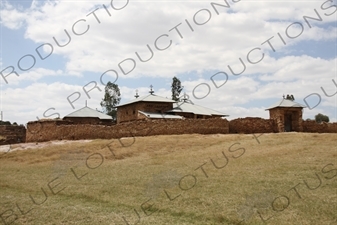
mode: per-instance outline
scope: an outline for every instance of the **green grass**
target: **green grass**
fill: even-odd
[[[135,224],[139,218],[139,224],[200,224],[337,224],[336,210],[337,204],[336,186],[337,172],[337,138],[335,134],[283,133],[281,134],[264,134],[258,138],[260,143],[251,135],[236,134],[220,135],[184,135],[137,137],[134,143],[131,138],[122,140],[123,144],[131,146],[122,147],[118,140],[97,140],[87,143],[73,143],[62,145],[54,145],[38,149],[0,153],[0,213],[11,209],[18,218],[12,224],[128,224]],[[272,200],[281,195],[287,196],[290,202],[286,209],[276,213],[272,208]],[[274,209],[282,209],[287,203],[284,198],[274,201]],[[29,194],[38,202],[42,202],[45,198],[41,188],[47,193],[47,200],[39,206],[32,204]],[[316,173],[323,183],[316,189],[312,191],[305,186],[304,179],[311,188],[319,184]],[[298,190],[302,198],[298,198],[295,192],[288,190],[299,183]],[[15,218],[8,213],[1,216],[8,222]],[[25,215],[21,214],[15,203],[24,211],[35,208]],[[263,218],[273,217],[264,223],[259,216],[258,211]],[[48,182],[55,192],[61,191],[54,195],[48,186]],[[224,168],[216,169],[210,159],[219,167]],[[77,177],[84,176],[80,179],[75,178],[72,168]],[[91,155],[89,159],[86,166],[86,158]],[[109,143],[110,149],[106,147]]]

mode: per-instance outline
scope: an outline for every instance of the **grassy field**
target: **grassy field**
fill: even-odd
[[[337,134],[282,133],[280,134],[246,135],[242,134],[214,135],[183,135],[140,137],[117,140],[97,140],[87,143],[73,143],[61,145],[51,145],[38,149],[0,153],[0,211],[2,224],[151,224],[198,224],[202,225],[211,224],[337,224]]]

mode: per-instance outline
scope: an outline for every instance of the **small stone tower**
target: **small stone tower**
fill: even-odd
[[[282,99],[274,104],[265,110],[269,110],[270,118],[276,121],[277,125],[278,132],[288,132],[293,131],[302,132],[303,130],[302,122],[303,108],[305,108],[305,106],[298,103],[294,102],[295,99],[293,95],[288,94],[285,98],[284,94]]]

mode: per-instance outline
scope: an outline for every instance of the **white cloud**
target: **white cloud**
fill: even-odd
[[[83,98],[84,94],[81,86],[75,85],[70,85],[57,82],[52,84],[40,83],[35,83],[24,88],[8,88],[2,91],[2,110],[4,111],[5,119],[6,120],[16,121],[20,123],[25,123],[29,121],[36,120],[36,116],[41,119],[54,113],[59,113],[63,117],[73,111],[74,111],[67,99],[69,95],[75,92],[81,92],[81,98],[74,103],[75,107],[78,109],[84,106],[87,99]],[[87,101],[92,104],[93,108],[99,107],[100,97],[103,96],[99,91],[95,90],[90,92],[91,100]],[[70,100],[74,100],[77,95],[74,95]],[[55,108],[55,110],[50,110],[46,112],[50,108]],[[53,116],[50,118],[54,118],[57,116]]]
[[[336,72],[336,62],[337,58],[329,60],[325,60],[320,58],[315,58],[305,55],[300,56],[290,56],[284,57],[274,61],[267,60],[259,65],[258,66],[257,70],[261,72],[268,73],[272,73],[272,75],[263,75],[258,78],[264,81],[285,81],[304,80],[302,81],[314,80],[318,81],[319,80],[333,77]],[[269,64],[269,66],[266,65]]]
[[[3,109],[6,115],[16,120],[28,121],[41,116],[46,109],[53,107],[64,116],[73,110],[65,98],[77,90],[81,93],[81,99],[75,102],[76,108],[82,107],[87,98],[80,85],[69,85],[67,75],[81,76],[85,73],[102,73],[109,69],[118,71],[120,80],[134,82],[131,78],[172,77],[179,74],[184,81],[185,91],[191,94],[194,87],[205,81],[212,88],[209,96],[202,100],[195,100],[196,104],[204,105],[229,114],[234,117],[255,116],[267,117],[263,101],[273,98],[280,98],[282,94],[294,94],[297,99],[301,100],[311,93],[316,92],[322,96],[321,107],[326,109],[337,105],[334,97],[326,98],[319,87],[326,87],[330,94],[335,90],[331,80],[336,74],[336,58],[328,60],[305,55],[293,56],[294,51],[298,55],[298,50],[294,46],[302,41],[311,40],[323,42],[327,40],[336,40],[337,29],[331,25],[337,14],[328,16],[323,13],[332,13],[334,9],[322,10],[322,2],[313,1],[297,2],[261,1],[230,3],[231,9],[218,7],[218,16],[208,1],[142,2],[131,1],[124,9],[117,11],[112,9],[108,0],[101,1],[34,1],[29,9],[16,9],[7,2],[1,10],[1,24],[11,29],[24,29],[26,38],[37,44],[33,49],[44,43],[51,43],[54,48],[53,54],[62,55],[66,61],[59,70],[38,67],[10,78],[10,86],[6,88],[3,97]],[[206,79],[204,74],[209,71],[226,71],[229,76],[228,82],[220,88],[215,88],[210,79]],[[303,35],[295,39],[289,39],[285,33],[286,29],[292,22],[300,21],[304,27]],[[265,51],[265,58],[258,64],[247,64],[247,52],[258,46]],[[133,58],[136,63],[134,71],[124,77],[117,64],[128,58]],[[245,60],[247,68],[243,75],[235,77],[228,71],[228,64],[234,69],[240,70],[239,57]],[[315,16],[314,8],[323,17],[323,22],[312,22],[313,27],[309,29],[302,16]],[[272,43],[278,52],[290,54],[276,59],[267,44],[260,45],[273,36]],[[134,88],[121,86],[123,102],[134,98]],[[98,107],[103,94],[95,89],[88,103]],[[155,40],[162,34],[169,35],[158,42],[158,46],[166,46],[172,39],[172,45],[164,51],[159,51],[154,45]],[[195,14],[202,9],[197,15],[197,22],[207,18],[206,8],[211,14],[211,19],[204,25],[197,25],[192,21]],[[63,43],[67,40],[64,29],[71,35],[71,42],[66,47],[58,47],[52,37]],[[135,53],[136,51],[144,58],[150,57],[150,53],[147,48],[148,43],[155,55],[147,62],[140,62]],[[85,34],[78,36],[73,33],[72,24],[81,19],[87,20],[79,22],[75,29],[78,33],[90,26],[89,31]],[[160,89],[155,92],[165,97],[171,97],[169,89]],[[148,94],[148,87],[138,87],[140,95]],[[23,88],[12,88],[24,82],[34,82]],[[278,31],[286,39],[286,47],[277,36]],[[50,77],[59,81],[52,83],[41,79]],[[175,29],[168,31],[179,24],[182,39]],[[256,101],[260,106],[243,106]],[[261,53],[257,51],[251,58],[257,59]],[[102,3],[107,6],[111,17],[102,7]],[[197,71],[195,78],[186,74]],[[93,77],[89,78],[99,83],[99,77]],[[95,12],[100,24],[91,12],[98,8]],[[188,26],[185,19],[192,25],[193,31]],[[126,63],[121,66],[128,71]],[[49,62],[47,57],[43,62]],[[224,0],[217,3],[224,4]],[[46,47],[46,54],[50,50]]]
[[[23,81],[27,81],[34,82],[38,81],[43,78],[50,77],[57,77],[63,79],[70,76],[63,71],[61,70],[54,70],[43,68],[33,68],[33,69],[26,72],[20,73],[19,76],[14,75],[16,74],[11,74],[6,77],[6,80],[12,85],[18,85]]]
[[[25,19],[27,18],[27,14],[23,13],[23,12],[16,9],[8,3],[4,1],[2,9],[0,9],[0,21],[1,25],[3,25],[9,28],[9,29],[13,29],[16,30],[21,28],[24,24]]]
[[[300,19],[305,27],[305,32],[296,40],[287,40],[287,47],[279,41],[275,43],[275,47],[289,48],[300,40],[323,40],[336,38],[336,28],[308,28],[303,19],[303,15],[311,15],[315,7],[324,19],[316,24],[320,25],[328,22],[333,16],[324,16],[329,11],[323,11],[320,7],[322,3],[315,1],[303,2],[281,3],[273,1],[230,3],[231,9],[236,13],[224,13],[230,9],[218,6],[219,16],[208,2],[155,2],[130,2],[124,9],[117,11],[110,8],[109,1],[88,2],[62,1],[49,1],[42,4],[36,4],[21,14],[20,19],[26,19],[27,27],[24,36],[38,43],[51,43],[54,47],[54,54],[62,55],[67,58],[66,71],[71,74],[79,74],[86,71],[102,73],[109,69],[114,69],[121,74],[118,64],[128,57],[136,60],[136,68],[126,77],[153,76],[161,76],[166,77],[192,70],[221,69],[224,63],[230,63],[265,41],[279,32],[286,38],[285,30],[291,23]],[[173,43],[170,48],[164,51],[157,51],[153,42],[162,34],[166,34],[170,37],[160,39],[164,47],[170,39]],[[80,19],[85,19],[87,22],[80,22],[76,28],[80,32],[90,26],[89,32],[81,36],[77,36],[72,33],[72,25]],[[136,51],[145,58],[151,54],[147,49],[146,44],[149,44],[154,52],[154,56],[149,62],[141,63],[135,54]],[[206,8],[212,14],[208,23],[198,26],[192,20],[196,14],[196,21],[203,21],[203,17],[207,17]],[[69,45],[59,48],[53,40],[54,36],[60,43],[65,43],[67,39],[64,29],[72,36]],[[182,40],[175,30],[168,31],[180,23],[179,29],[184,38]],[[101,8],[94,12],[100,21],[99,24],[93,14],[87,15],[96,8]],[[102,8],[102,4],[107,5],[111,16]],[[186,23],[185,18],[189,21],[193,28],[193,33]],[[11,22],[16,20],[4,21],[5,26],[10,26]],[[4,9],[4,13],[11,12],[16,9]]]

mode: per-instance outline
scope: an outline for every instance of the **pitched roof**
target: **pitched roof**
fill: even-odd
[[[178,103],[174,103],[173,105],[173,109],[168,111],[169,112],[175,112],[192,113],[198,115],[206,115],[210,116],[214,115],[223,116],[230,116],[218,111],[201,106],[193,104],[194,103],[184,102],[180,102]]]
[[[306,108],[306,106],[302,105],[291,100],[285,99],[281,99],[281,100],[272,105],[265,110],[268,110],[273,108],[282,107],[293,107],[302,108]]]
[[[65,116],[64,118],[69,117],[93,117],[101,119],[110,119],[111,121],[112,117],[108,115],[107,115],[97,111],[97,110],[92,109],[86,106],[80,109]]]
[[[149,95],[141,97],[138,98],[128,102],[115,107],[119,107],[131,104],[138,102],[167,102],[174,103],[175,101],[171,99],[169,99],[152,94],[149,94]]]
[[[176,115],[164,114],[156,113],[148,112],[144,112],[139,110],[138,112],[139,112],[149,118],[154,119],[181,119],[184,117]]]

